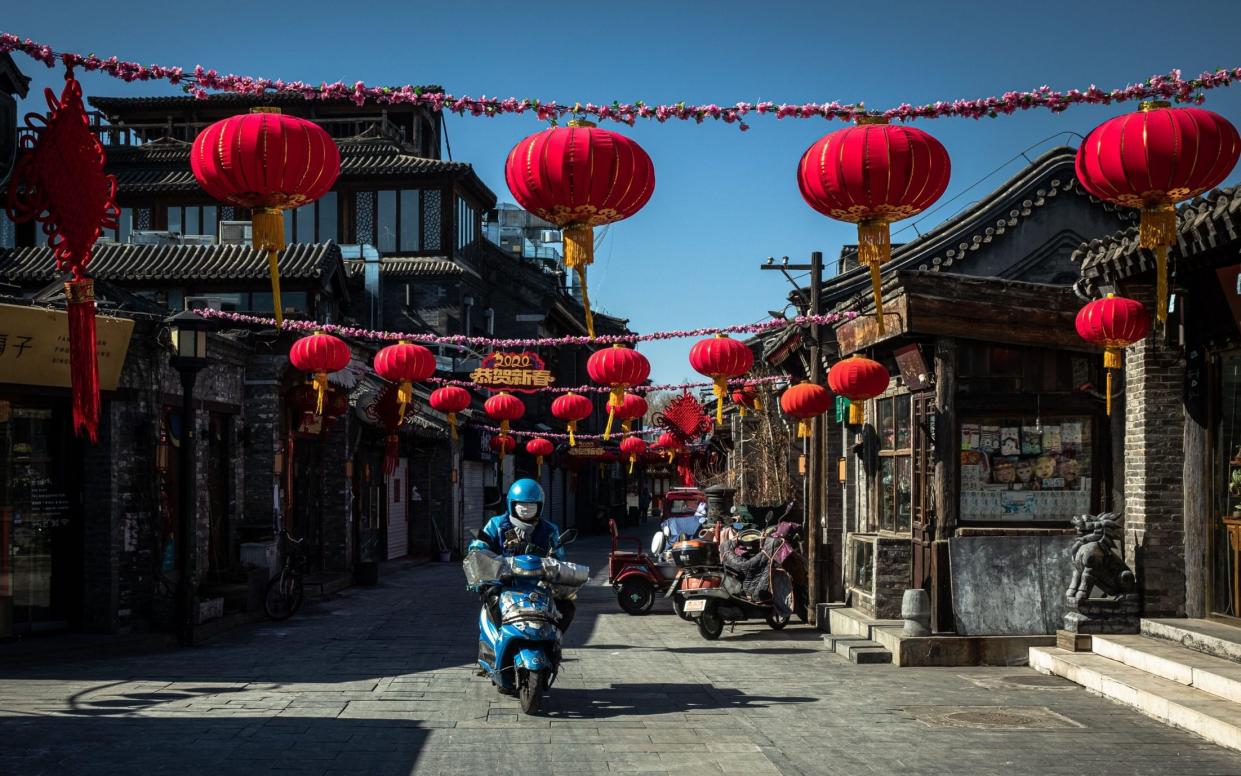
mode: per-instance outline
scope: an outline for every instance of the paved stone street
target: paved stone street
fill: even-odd
[[[563,673],[541,718],[522,718],[514,698],[501,697],[470,668],[476,645],[476,598],[464,591],[460,567],[455,564],[418,567],[390,574],[377,589],[353,588],[284,624],[243,627],[190,651],[168,650],[146,655],[0,665],[0,774],[197,774],[293,772],[307,774],[589,773],[986,774],[1241,774],[1241,757],[1090,694],[1075,685],[1022,668],[917,669],[854,665],[819,650],[817,633],[800,626],[776,634],[760,624],[743,625],[717,642],[705,642],[662,601],[653,615],[637,618],[620,613],[610,589],[595,584],[583,591]],[[605,545],[591,538],[570,553],[601,570]]]

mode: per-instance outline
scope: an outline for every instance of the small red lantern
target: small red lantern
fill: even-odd
[[[832,399],[828,391],[820,385],[805,382],[790,387],[780,396],[781,410],[798,420],[798,438],[809,437],[811,429],[809,421],[813,418],[823,414],[831,407]]]
[[[733,391],[731,395],[731,399],[740,409],[740,416],[745,417],[747,409],[754,411],[762,411],[762,406],[758,390],[752,385],[745,385]]]
[[[662,432],[658,438],[654,446],[666,452],[669,464],[673,462],[678,451],[684,449],[684,443],[676,436],[670,432]]]
[[[865,421],[865,413],[864,402],[881,394],[886,391],[890,382],[890,375],[882,365],[871,359],[855,354],[850,358],[839,361],[830,368],[828,375],[828,385],[833,392],[849,399],[849,425],[859,425]]]
[[[464,388],[450,385],[439,388],[432,392],[429,397],[430,406],[434,409],[445,414],[450,426],[452,439],[458,440],[457,413],[465,410],[470,407],[472,400],[471,394]]]
[[[512,453],[516,447],[516,442],[514,438],[508,434],[504,433],[491,438],[489,442],[490,449],[498,454],[502,462],[506,455]]]
[[[655,181],[652,160],[636,142],[620,134],[597,128],[592,122],[574,119],[565,127],[554,127],[526,137],[511,150],[506,162],[506,182],[517,201],[527,210],[561,228],[563,232],[565,268],[576,272],[581,289],[589,337],[595,336],[586,283],[586,266],[592,263],[594,244],[593,227],[620,221],[634,214],[645,205],[652,195]]]
[[[425,380],[434,374],[436,367],[435,357],[428,348],[401,340],[398,344],[388,346],[380,350],[374,358],[375,371],[381,378],[398,384],[399,422],[403,421],[407,407],[413,400],[413,383]]]
[[[1135,300],[1108,294],[1106,298],[1089,302],[1079,312],[1075,321],[1076,331],[1084,340],[1104,347],[1104,366],[1106,370],[1106,412],[1111,415],[1113,370],[1122,368],[1123,349],[1143,339],[1150,332],[1150,317],[1142,304]]]
[[[745,374],[752,368],[754,360],[753,352],[745,344],[718,333],[715,337],[698,341],[691,349],[689,359],[692,368],[701,374],[711,378],[713,382],[713,393],[716,399],[716,425],[722,425],[723,421],[722,411],[723,401],[728,394],[727,381]]]
[[[1241,138],[1233,124],[1212,111],[1191,107],[1173,109],[1166,101],[1141,102],[1139,111],[1113,118],[1093,129],[1079,147],[1076,159],[1076,175],[1087,191],[1098,198],[1124,206],[1141,209],[1139,246],[1156,252],[1157,293],[1156,318],[1162,324],[1166,319],[1168,298],[1167,283],[1167,254],[1177,235],[1175,203],[1196,196],[1223,182],[1235,165],[1241,152]]]
[[[885,117],[866,116],[858,118],[858,125],[835,131],[818,140],[804,154],[798,166],[798,182],[803,198],[814,209],[830,218],[858,224],[858,262],[869,267],[880,333],[884,333],[880,265],[890,257],[889,223],[921,213],[943,194],[949,181],[951,169],[949,155],[941,143],[926,132],[909,126],[888,124]]]
[[[647,447],[646,442],[638,436],[625,437],[621,442],[619,446],[622,453],[629,463],[628,474],[633,473],[635,463],[639,457],[645,454]]]
[[[593,403],[584,396],[572,392],[568,392],[554,400],[551,405],[551,409],[553,416],[562,421],[566,422],[571,447],[576,445],[575,436],[577,423],[589,417],[593,410]]]
[[[297,117],[282,115],[277,107],[254,108],[251,113],[234,116],[213,123],[198,134],[191,148],[191,169],[202,188],[215,199],[251,210],[253,247],[267,251],[277,326],[281,324],[283,313],[280,294],[277,253],[285,247],[282,211],[311,203],[330,191],[340,172],[340,153],[333,139],[317,124]]]
[[[625,393],[620,407],[616,409],[615,414],[622,422],[622,431],[627,432],[631,431],[633,422],[644,417],[649,409],[646,399],[636,394],[630,393]]]
[[[527,453],[536,456],[538,467],[542,467],[545,457],[552,454],[555,448],[552,442],[545,438],[541,437],[536,437],[529,440],[526,444],[525,448]]]
[[[510,422],[518,420],[524,415],[525,405],[519,398],[506,392],[501,392],[487,399],[484,405],[484,410],[492,419],[500,422],[501,434],[508,434],[510,426]]]
[[[612,347],[599,350],[592,354],[587,361],[587,371],[590,378],[597,383],[608,386],[611,390],[608,405],[608,419],[603,436],[605,440],[609,439],[616,410],[623,404],[625,389],[645,382],[649,376],[650,365],[646,357],[636,351],[616,343]]]
[[[318,395],[315,413],[322,415],[325,395],[328,385],[328,374],[344,369],[349,363],[351,354],[348,345],[339,338],[319,330],[310,336],[299,339],[292,346],[289,357],[295,369],[313,374],[313,383]]]

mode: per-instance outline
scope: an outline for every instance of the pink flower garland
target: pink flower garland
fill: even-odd
[[[717,334],[759,333],[794,326],[802,326],[811,324],[828,325],[858,317],[856,312],[832,313],[815,316],[800,316],[790,319],[771,319],[757,323],[649,333],[645,334],[605,335],[592,339],[586,336],[569,336],[554,338],[502,339],[476,336],[419,334],[404,332],[378,331],[355,327],[309,321],[284,319],[281,328],[291,331],[312,332],[320,330],[343,337],[386,341],[402,339],[418,343],[501,348],[546,347],[578,345],[604,345],[711,336]],[[275,319],[232,312],[201,308],[198,313],[204,317],[240,324],[276,328]]]
[[[436,88],[411,85],[374,87],[360,81],[313,84],[227,74],[197,66],[190,75],[181,68],[150,65],[54,51],[50,46],[7,33],[0,33],[0,52],[20,51],[52,68],[58,61],[90,71],[99,71],[128,82],[165,80],[200,98],[206,98],[209,90],[256,95],[271,93],[295,94],[309,100],[351,100],[356,103],[417,104],[438,112],[447,111],[460,115],[493,117],[498,115],[533,113],[541,120],[553,122],[567,116],[590,116],[601,121],[612,121],[633,126],[639,118],[663,123],[673,119],[701,123],[709,119],[737,125],[743,132],[749,128],[743,119],[751,113],[786,118],[840,120],[850,122],[863,115],[880,115],[894,121],[948,117],[985,118],[1038,108],[1059,112],[1078,104],[1107,104],[1154,98],[1197,104],[1204,101],[1203,91],[1228,86],[1241,77],[1241,67],[1205,71],[1194,79],[1183,80],[1180,69],[1148,78],[1145,82],[1107,91],[1092,84],[1084,90],[1056,91],[1045,85],[1029,91],[1009,91],[1000,96],[969,100],[938,101],[918,106],[905,104],[882,111],[868,110],[863,103],[812,103],[738,102],[730,105],[678,103],[652,106],[642,101],[601,105],[590,103],[563,104],[535,99],[454,97]]]
[[[520,437],[543,437],[551,439],[569,440],[569,435],[565,433],[530,431],[522,431],[510,429],[507,433],[511,436]],[[628,432],[613,432],[610,438],[618,438],[656,434],[665,431],[661,428],[647,428]],[[496,434],[502,433],[500,427],[473,422],[466,423],[466,425]],[[575,433],[573,437],[577,440],[604,440],[603,434],[589,434]]]
[[[647,394],[662,391],[677,391],[712,387],[712,382],[689,383],[633,386],[627,390],[634,393]],[[596,385],[584,385],[575,387],[549,386],[530,389],[520,389],[525,393],[610,393],[612,388]],[[450,385],[474,390],[500,391],[500,387],[459,380],[435,377],[431,377],[425,381],[439,385]],[[759,386],[768,384],[788,381],[788,376],[768,376],[757,378],[742,378],[729,380],[728,385],[736,387]]]

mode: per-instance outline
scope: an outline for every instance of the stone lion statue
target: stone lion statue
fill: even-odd
[[[1079,533],[1069,551],[1074,565],[1073,579],[1067,592],[1067,598],[1080,603],[1090,598],[1093,589],[1097,586],[1104,595],[1118,600],[1134,592],[1136,584],[1135,576],[1120,557],[1118,543],[1122,541],[1123,518],[1115,513],[1104,513],[1096,516],[1086,515],[1076,516],[1070,519]]]

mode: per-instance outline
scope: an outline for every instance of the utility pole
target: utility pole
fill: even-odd
[[[817,607],[820,602],[820,587],[822,583],[819,565],[820,547],[822,540],[824,468],[824,417],[818,416],[813,419],[811,435],[808,443],[806,516],[805,527],[806,531],[808,575],[808,615],[810,624],[817,625]],[[821,297],[823,273],[823,254],[819,251],[813,251],[810,264],[789,264],[786,256],[779,265],[770,257],[759,269],[781,271],[799,292],[800,288],[788,271],[810,271],[808,313],[815,317],[821,314]],[[822,384],[824,379],[821,354],[822,334],[820,325],[814,321],[810,327],[810,356],[809,379],[813,384]]]

